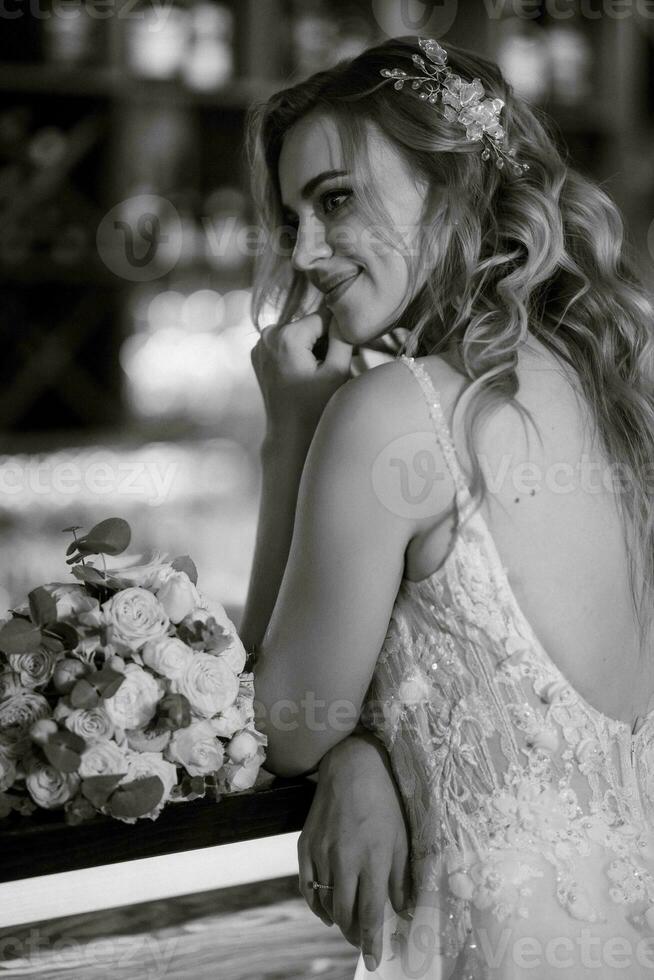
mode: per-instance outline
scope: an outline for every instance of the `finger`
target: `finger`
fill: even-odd
[[[314,911],[326,925],[330,926],[334,924],[334,917],[332,909],[334,888],[319,888],[314,891]],[[333,885],[332,877],[324,865],[321,865],[321,870],[314,870],[314,878],[318,883]]]
[[[388,890],[388,879],[378,872],[371,875],[362,872],[360,877],[357,909],[360,937],[360,946],[364,957],[372,956],[375,962],[375,966],[379,964],[382,958],[384,915]]]
[[[308,315],[300,319],[287,324],[286,337],[291,337],[294,345],[311,350],[317,340],[327,331],[326,312],[321,306],[317,312]]]
[[[332,317],[328,328],[329,344],[323,366],[345,374],[349,372],[353,354],[353,346],[343,339],[340,334],[338,324],[335,317]]]
[[[345,937],[354,945],[358,945],[358,936],[356,926],[356,903],[358,879],[352,871],[342,866],[336,866],[333,878],[334,890],[330,893],[328,898],[323,897],[323,903],[327,908],[332,919],[338,926]]]
[[[396,847],[389,879],[389,898],[394,910],[398,913],[405,910],[409,906],[411,899],[412,882],[410,866],[407,852],[405,848],[400,849]]]
[[[318,891],[313,889],[311,882],[313,880],[322,881],[327,880],[314,876],[314,863],[311,858],[308,838],[303,831],[298,841],[298,859],[299,889],[312,912],[322,920],[328,927],[334,923],[326,914],[319,897]]]

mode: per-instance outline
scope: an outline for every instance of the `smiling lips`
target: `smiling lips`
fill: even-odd
[[[359,273],[353,275],[339,280],[336,285],[335,285],[325,293],[325,298],[329,301],[333,301],[339,298],[347,289],[352,282],[358,277]]]

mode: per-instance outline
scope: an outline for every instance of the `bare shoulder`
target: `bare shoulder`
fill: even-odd
[[[377,366],[350,380],[338,390],[336,397],[344,413],[348,413],[351,421],[364,430],[367,437],[372,437],[377,432],[386,439],[391,431],[413,431],[417,426],[424,428],[426,408],[425,397],[408,364],[401,357]],[[442,358],[435,355],[413,358],[414,363],[424,369],[434,385],[441,405],[446,415],[450,415],[461,389],[467,381]]]

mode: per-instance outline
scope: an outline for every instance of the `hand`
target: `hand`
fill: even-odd
[[[318,312],[283,325],[278,324],[265,327],[251,353],[251,360],[262,394],[267,415],[268,433],[280,432],[283,436],[299,429],[312,436],[327,403],[338,388],[349,379],[353,347],[339,336],[336,320],[323,303]],[[312,349],[321,338],[328,343],[324,361],[319,361]]]
[[[335,921],[345,938],[375,960],[377,965],[381,962],[384,907],[388,897],[396,913],[405,910],[411,899],[411,886],[408,833],[399,792],[393,778],[385,749],[372,734],[362,735],[357,733],[337,744],[323,758],[319,767],[319,779],[311,808],[298,842],[300,890],[313,912],[329,926]],[[334,885],[334,890],[314,890],[310,883],[312,879]]]

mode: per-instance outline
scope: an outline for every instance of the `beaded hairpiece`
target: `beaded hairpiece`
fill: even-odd
[[[415,53],[411,59],[422,70],[422,75],[411,76],[401,69],[383,68],[379,73],[386,78],[395,79],[394,88],[400,91],[406,82],[411,82],[411,88],[418,91],[419,98],[435,105],[440,95],[445,119],[456,121],[465,127],[467,141],[482,141],[485,145],[481,155],[483,160],[489,160],[493,153],[495,165],[501,170],[507,163],[514,174],[521,174],[529,169],[529,165],[515,160],[515,149],[504,150],[500,144],[506,133],[498,119],[505,102],[500,99],[485,99],[485,90],[479,78],[474,78],[472,82],[466,82],[446,65],[447,53],[434,39],[420,38],[419,45],[430,63]]]

